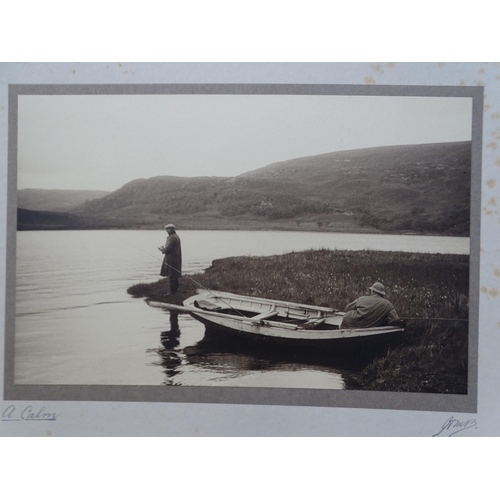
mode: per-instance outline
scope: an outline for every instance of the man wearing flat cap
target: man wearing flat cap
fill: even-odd
[[[340,328],[345,329],[364,328],[381,326],[395,324],[399,324],[399,317],[394,307],[391,302],[385,298],[386,294],[382,283],[376,282],[369,288],[370,295],[360,297],[346,306],[346,311]]]
[[[158,248],[164,255],[163,263],[161,268],[160,275],[169,278],[170,293],[175,294],[178,289],[178,279],[181,275],[182,262],[181,247],[180,239],[175,230],[175,226],[172,224],[167,224],[164,228],[168,234],[168,235],[165,245]]]

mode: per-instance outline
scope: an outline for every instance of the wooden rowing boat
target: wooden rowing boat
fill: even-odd
[[[182,306],[160,303],[148,302],[153,306],[187,313],[205,325],[208,329],[240,338],[255,340],[272,341],[298,345],[305,345],[345,347],[353,347],[361,345],[385,343],[401,339],[404,328],[392,326],[383,326],[359,329],[340,329],[344,313],[332,308],[322,307],[240,295],[217,291],[199,291],[197,295],[190,297],[184,301]]]

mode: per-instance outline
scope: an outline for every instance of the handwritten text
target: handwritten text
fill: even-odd
[[[442,426],[441,430],[437,433],[433,435],[435,437],[440,435],[450,437],[460,432],[473,428],[477,428],[477,423],[476,419],[468,419],[463,421],[456,419],[453,416],[448,419],[445,422]]]
[[[35,408],[31,405],[19,408],[14,405],[10,405],[2,412],[2,421],[55,421],[60,414],[46,411],[45,405],[40,408]]]

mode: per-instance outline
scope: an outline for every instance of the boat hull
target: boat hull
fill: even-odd
[[[249,344],[261,343],[276,346],[284,346],[294,349],[334,349],[339,351],[356,350],[366,350],[370,352],[400,345],[404,339],[403,333],[400,329],[388,331],[381,333],[361,335],[348,335],[348,331],[344,331],[344,335],[336,337],[326,334],[321,337],[310,335],[308,339],[304,334],[293,337],[289,334],[271,335],[267,332],[254,332],[243,329],[240,324],[225,325],[218,321],[214,321],[194,312],[189,312],[192,317],[206,326],[206,335],[212,337],[219,337],[228,341]]]

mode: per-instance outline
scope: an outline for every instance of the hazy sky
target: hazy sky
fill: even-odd
[[[162,175],[187,176],[233,176],[283,160],[343,150],[389,145],[460,141],[471,139],[472,98],[257,95],[86,95],[72,96],[55,95],[51,96],[18,96],[18,188],[115,190],[131,180]]]

